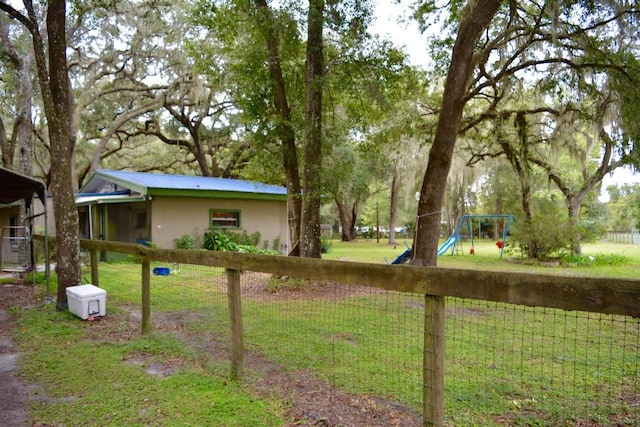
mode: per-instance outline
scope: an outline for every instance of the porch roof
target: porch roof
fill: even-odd
[[[75,201],[77,206],[83,206],[93,204],[121,203],[130,202],[135,202],[144,201],[146,197],[140,196],[132,196],[129,191],[116,191],[118,192],[98,193],[80,193],[75,195]]]

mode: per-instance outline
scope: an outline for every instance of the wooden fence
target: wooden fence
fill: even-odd
[[[156,261],[226,268],[232,344],[232,375],[242,378],[244,367],[244,351],[240,288],[240,272],[248,271],[365,286],[423,295],[425,300],[423,366],[424,393],[423,398],[423,417],[425,426],[442,426],[444,415],[444,347],[445,296],[504,303],[640,317],[640,279],[625,279],[594,277],[583,277],[517,272],[498,272],[401,265],[388,265],[224,252],[156,249],[134,244],[89,240],[82,240],[81,247],[90,254],[92,283],[99,287],[98,262],[100,252],[117,252],[136,256],[141,259],[142,307],[141,331],[148,332],[151,328],[150,262]]]
[[[640,245],[640,231],[633,231],[631,232],[608,232],[606,235],[606,241],[614,243],[622,243],[627,244]]]

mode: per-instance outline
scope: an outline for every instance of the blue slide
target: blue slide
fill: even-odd
[[[455,244],[457,240],[457,235],[453,234],[449,236],[449,237],[440,247],[437,252],[438,257],[439,256],[443,255],[452,248]]]
[[[450,235],[448,239],[441,245],[437,252],[438,257],[439,256],[443,255],[453,247],[457,241],[458,237],[454,234],[455,235]],[[404,252],[393,261],[392,260],[391,264],[402,264],[406,262],[411,258],[412,252],[411,248],[408,247]]]
[[[402,264],[406,262],[410,259],[412,252],[411,248],[408,248],[408,249],[395,259],[391,264]]]

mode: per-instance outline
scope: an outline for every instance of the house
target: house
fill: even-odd
[[[261,236],[259,247],[279,250],[286,253],[288,249],[287,196],[285,187],[234,179],[107,170],[97,170],[76,195],[82,238],[142,243],[151,242],[159,248],[175,248],[175,240],[187,235],[201,238],[207,230],[213,229],[245,231],[250,235],[258,231]]]

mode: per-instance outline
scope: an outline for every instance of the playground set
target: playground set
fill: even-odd
[[[471,221],[474,219],[502,219],[507,221],[503,231],[502,240],[495,243],[500,251],[500,259],[502,257],[511,222],[515,220],[515,216],[510,214],[471,214],[469,215],[463,215],[460,219],[455,229],[454,233],[450,235],[446,241],[438,248],[437,255],[442,256],[449,252],[452,256],[457,252],[462,254],[462,238],[461,231],[464,223],[469,231],[470,245],[471,245],[470,252],[471,255],[475,254],[473,231]],[[403,264],[411,259],[412,249],[408,247],[407,250],[397,257],[391,264]]]

